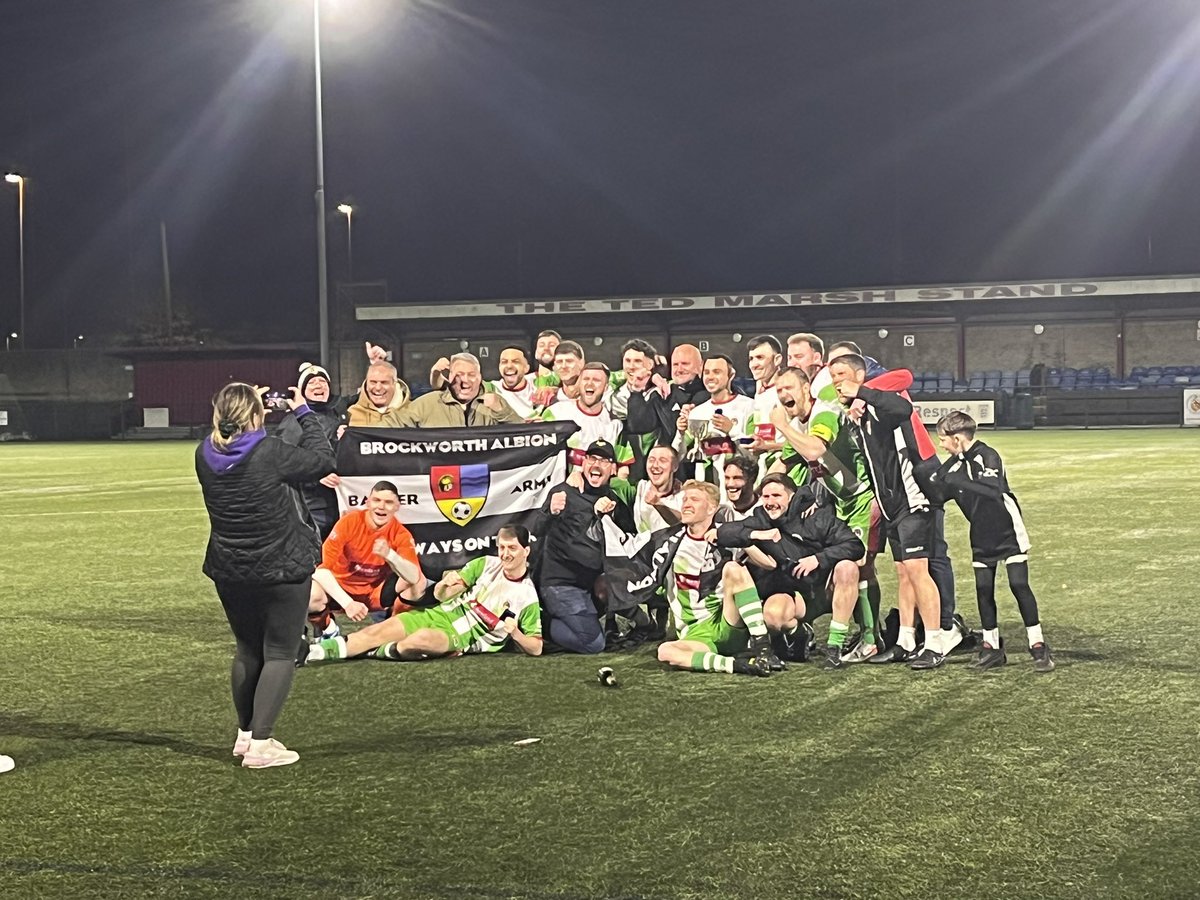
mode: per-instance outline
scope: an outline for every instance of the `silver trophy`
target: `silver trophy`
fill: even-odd
[[[710,419],[689,419],[687,423],[687,433],[692,439],[693,443],[688,455],[689,460],[695,464],[695,478],[703,481],[706,465],[706,457],[703,447],[703,441],[707,439],[712,431],[712,424]]]

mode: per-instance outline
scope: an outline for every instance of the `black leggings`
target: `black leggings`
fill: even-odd
[[[252,730],[254,739],[271,738],[274,725],[290,690],[294,675],[296,650],[304,630],[310,589],[310,579],[301,583],[262,585],[223,583],[217,585],[217,591],[237,644],[231,675],[232,695],[241,730]]]
[[[1006,563],[1006,569],[1010,588],[1017,601],[1024,625],[1029,628],[1040,623],[1036,598],[1029,584],[1028,565],[1026,561]],[[978,604],[982,628],[993,631],[997,626],[997,607],[994,594],[997,564],[989,563],[985,566],[975,566],[974,571]]]

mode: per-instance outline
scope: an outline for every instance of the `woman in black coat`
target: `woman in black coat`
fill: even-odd
[[[272,737],[272,730],[292,684],[296,641],[304,629],[311,577],[321,557],[317,534],[302,516],[292,485],[312,482],[333,470],[334,454],[319,421],[307,408],[296,387],[287,401],[303,432],[298,447],[266,435],[263,425],[265,413],[257,388],[233,382],[220,390],[214,400],[213,431],[196,450],[195,465],[210,520],[211,530],[203,570],[212,579],[237,643],[232,670],[232,694],[240,726],[233,751],[249,769],[292,764],[300,757]]]

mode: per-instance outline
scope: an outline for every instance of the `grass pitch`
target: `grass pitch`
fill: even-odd
[[[1014,602],[1002,582],[997,592],[1011,665],[984,675],[968,672],[961,656],[932,674],[877,666],[824,674],[815,664],[763,679],[664,671],[648,648],[629,655],[470,658],[421,664],[353,663],[301,670],[277,734],[303,755],[296,767],[242,771],[230,755],[235,724],[226,686],[232,642],[210,583],[199,573],[207,527],[188,444],[0,445],[0,575],[8,597],[0,664],[0,750],[17,758],[17,770],[0,778],[0,894],[6,897],[569,898],[1200,897],[1200,800],[1195,562],[1200,556],[1197,434],[1180,430],[1000,433],[984,435],[1004,456],[1034,542],[1030,573],[1059,667],[1049,675],[1034,674]],[[964,522],[953,508],[947,517],[962,612],[977,625]],[[602,664],[615,667],[621,687],[601,688],[594,674]]]

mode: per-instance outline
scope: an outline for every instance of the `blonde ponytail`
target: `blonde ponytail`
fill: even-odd
[[[257,390],[252,386],[244,383],[233,382],[224,387],[214,396],[211,441],[214,449],[224,452],[239,435],[256,428],[266,414]]]

